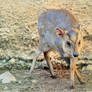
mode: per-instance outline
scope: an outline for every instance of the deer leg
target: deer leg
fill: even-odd
[[[69,88],[74,88],[74,72],[73,65],[73,61],[74,60],[70,59],[70,79],[71,87]]]
[[[31,74],[35,66],[36,60],[39,55],[40,55],[41,51],[42,50],[37,49],[37,50],[33,59],[32,66],[29,72],[30,77],[31,75]]]
[[[77,69],[76,70],[75,72],[78,79],[81,84],[84,84],[85,83],[82,79],[80,74],[79,73]]]
[[[51,77],[54,78],[55,76],[54,77],[54,72],[53,67],[50,61],[50,58],[48,54],[48,50],[47,52],[44,52],[44,56],[45,58],[50,71]]]
[[[81,84],[82,83],[83,84],[84,83],[81,77],[81,76],[78,71],[76,65],[77,60],[78,62],[78,58],[79,57],[75,58],[73,62],[74,62],[73,67],[73,69],[77,77]]]

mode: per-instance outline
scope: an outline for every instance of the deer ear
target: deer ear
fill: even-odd
[[[64,37],[67,33],[68,32],[59,28],[56,28],[56,33],[59,37],[60,36]]]

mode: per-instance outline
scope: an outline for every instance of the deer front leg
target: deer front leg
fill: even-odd
[[[75,67],[75,73],[80,83],[83,84],[85,83],[82,78],[80,74],[77,69],[76,64],[76,63],[78,60],[78,58],[75,58],[74,61],[75,65],[74,63]]]
[[[30,78],[31,76],[31,74],[35,66],[36,60],[39,55],[40,55],[41,51],[42,50],[37,49],[37,50],[33,59],[32,66],[29,72]]]
[[[74,74],[73,63],[73,59],[70,59],[70,86],[71,84],[70,88],[74,88]]]
[[[73,67],[74,75],[75,73],[77,77],[81,84],[82,83],[83,84],[84,83],[80,74],[77,69],[76,64],[77,60],[78,62],[78,57],[76,57],[75,59],[74,57],[73,63]]]

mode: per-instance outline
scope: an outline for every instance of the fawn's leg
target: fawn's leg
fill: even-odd
[[[74,88],[74,74],[73,63],[73,59],[70,59],[70,78],[71,88]]]
[[[35,66],[35,63],[38,56],[40,55],[41,51],[42,50],[37,49],[37,50],[33,59],[32,66],[29,72],[29,73],[31,77],[31,74]]]
[[[74,63],[75,73],[77,77],[80,82],[80,83],[84,83],[79,72],[78,71],[76,65],[77,60],[78,62],[78,57],[74,59]]]
[[[75,58],[71,59],[70,60],[70,68],[71,78],[70,76],[71,84],[71,88],[74,88],[74,82],[75,78],[74,75],[76,74],[77,77],[80,82],[80,83],[84,83],[82,80],[82,79],[78,71],[76,65],[77,60],[78,62],[78,57]]]
[[[55,77],[54,74],[53,67],[50,61],[49,52],[47,51],[48,52],[44,52],[44,56],[46,60],[48,66],[52,77],[54,78]]]
[[[76,65],[77,60],[78,62],[78,57],[71,59],[70,62],[70,66],[71,78],[71,87],[74,88],[74,84],[75,76],[74,77],[75,73],[77,77],[80,82],[80,83],[84,83],[82,80],[82,79],[78,71]]]

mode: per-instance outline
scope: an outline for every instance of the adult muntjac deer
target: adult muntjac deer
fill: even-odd
[[[74,77],[75,79],[74,75],[76,75],[81,83],[83,83],[80,75],[78,71],[76,65],[77,60],[78,62],[78,57],[82,47],[82,37],[81,33],[80,26],[75,17],[75,16],[68,11],[64,9],[50,9],[45,12],[41,14],[40,14],[38,22],[39,41],[39,45],[34,57],[31,69],[30,70],[30,76],[31,74],[31,73],[34,68],[37,57],[43,52],[44,56],[46,60],[52,77],[56,76],[54,74],[53,67],[50,61],[49,55],[49,51],[54,50],[55,50],[60,53],[61,57],[68,58],[70,59],[70,75],[71,87],[74,87]]]

